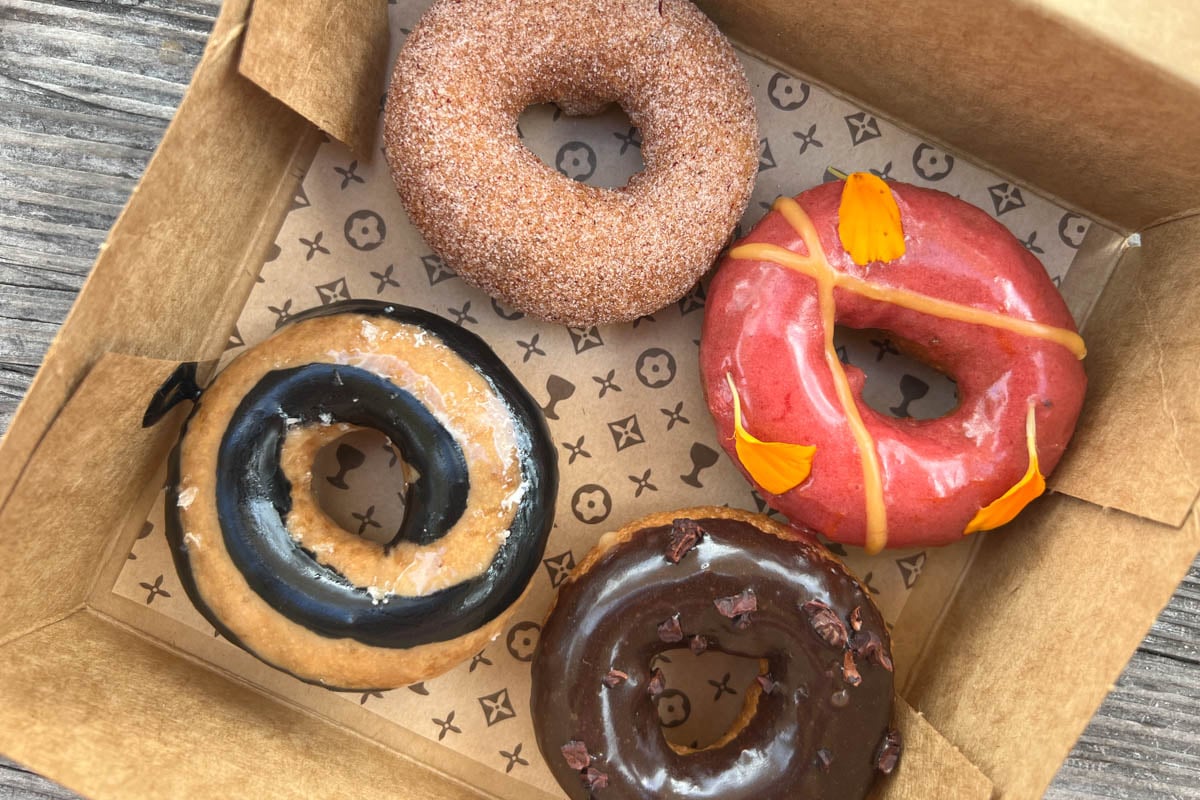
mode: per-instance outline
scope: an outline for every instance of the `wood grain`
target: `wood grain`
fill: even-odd
[[[219,7],[219,0],[157,0],[114,2],[0,0],[0,431],[4,430],[79,289],[107,232],[132,191],[186,87]],[[1200,798],[1200,564],[1198,560],[1064,764],[1046,796],[1058,800],[1069,798]],[[75,797],[71,793],[0,757],[0,800]],[[1030,676],[1030,680],[1071,680],[1069,663],[1052,675]],[[1103,632],[1096,632],[1096,647],[1103,647]],[[1030,747],[1036,747],[1036,731],[1030,731]],[[1103,587],[1097,587],[1097,602],[1103,602]]]
[[[36,774],[25,769],[0,755],[0,800],[72,800],[78,796]]]

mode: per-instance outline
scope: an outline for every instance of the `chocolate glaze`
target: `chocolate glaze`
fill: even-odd
[[[485,377],[510,410],[517,439],[522,478],[526,485],[507,538],[489,568],[480,576],[425,597],[389,597],[387,603],[374,603],[364,587],[355,587],[330,568],[321,565],[291,539],[285,524],[292,490],[279,465],[287,416],[309,423],[324,413],[336,421],[374,428],[386,434],[423,476],[412,488],[404,522],[392,544],[404,539],[422,544],[440,538],[463,512],[469,487],[462,449],[409,392],[371,373],[352,367],[319,364],[268,373],[242,402],[220,445],[216,500],[226,548],[253,589],[282,614],[312,630],[330,637],[349,637],[369,645],[398,648],[451,640],[486,624],[518,599],[537,568],[552,524],[557,482],[556,456],[538,406],[482,339],[438,316],[417,309],[371,301],[354,301],[327,306],[296,316],[289,324],[337,312],[381,316],[428,330]],[[177,507],[180,476],[178,445],[169,462],[166,531],[182,584],[196,606],[223,636],[241,644],[204,602],[192,578]]]
[[[667,558],[671,526],[648,528],[608,550],[586,573],[566,582],[544,627],[533,665],[531,706],[539,747],[557,780],[571,797],[628,798],[857,798],[865,796],[876,774],[876,752],[890,724],[894,676],[874,659],[857,658],[861,684],[852,687],[842,678],[846,646],[832,646],[816,632],[802,606],[813,599],[828,605],[842,621],[861,607],[862,629],[889,641],[884,621],[860,585],[818,547],[779,539],[738,520],[702,519],[703,537],[676,565]],[[681,645],[664,643],[657,633],[661,621],[677,613],[686,636],[703,635],[709,649],[768,662],[764,693],[750,722],[725,745],[686,754],[677,753],[666,743],[648,686],[654,676],[648,667],[655,655]],[[593,791],[563,757],[561,748],[572,740],[585,743],[592,768],[607,776],[607,787]],[[741,593],[752,588],[757,604],[746,626],[722,614],[713,601]],[[615,668],[629,677],[611,688],[603,680]]]

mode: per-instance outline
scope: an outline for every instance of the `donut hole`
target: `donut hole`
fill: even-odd
[[[839,325],[835,327],[834,341],[840,360],[862,371],[866,378],[862,393],[863,399],[870,408],[883,415],[901,419],[930,420],[946,416],[956,409],[959,401],[956,381],[913,355],[914,348],[895,334],[880,329],[858,329]]]
[[[760,692],[757,676],[767,671],[762,660],[709,650],[697,655],[686,647],[665,651],[655,656],[650,665],[651,669],[662,669],[666,690],[656,699],[656,708],[665,739],[676,752],[684,753],[718,746],[746,725]]]
[[[312,469],[312,484],[318,507],[343,529],[350,533],[383,545],[391,541],[403,522],[405,511],[405,497],[409,483],[414,479],[409,466],[403,460],[399,450],[384,433],[369,429],[355,429],[325,445],[317,452]]]
[[[595,116],[569,116],[554,104],[544,103],[528,106],[517,120],[517,132],[522,141],[544,165],[573,180],[601,188],[621,188],[633,177],[644,169],[641,153],[641,133],[618,104],[612,103]]]

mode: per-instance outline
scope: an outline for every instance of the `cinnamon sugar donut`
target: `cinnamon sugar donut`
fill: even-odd
[[[409,216],[430,245],[458,275],[519,310],[550,321],[580,326],[630,320],[654,311],[685,295],[715,259],[747,205],[756,171],[758,143],[753,101],[741,66],[728,42],[697,8],[684,0],[436,0],[408,38],[398,58],[388,98],[384,139],[395,182]],[[644,169],[620,189],[597,188],[573,181],[542,163],[520,140],[516,119],[530,105],[552,101],[568,113],[595,113],[615,100],[641,132]]]

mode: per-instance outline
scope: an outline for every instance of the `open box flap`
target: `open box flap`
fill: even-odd
[[[894,721],[903,743],[902,767],[889,777],[881,779],[878,787],[871,795],[874,800],[928,800],[932,798],[953,798],[957,800],[990,800],[993,793],[993,783],[956,748],[941,735],[926,719],[903,700],[898,698],[894,713]]]
[[[32,457],[8,503],[0,510],[0,564],[0,597],[4,598],[4,613],[0,617],[0,641],[10,639],[48,619],[57,618],[82,604],[118,529],[131,517],[144,517],[144,508],[136,501],[152,479],[176,434],[182,408],[161,425],[143,429],[140,422],[148,400],[177,365],[173,362],[110,354],[100,359],[56,418]],[[62,477],[78,476],[67,482]]]
[[[226,0],[186,95],[140,181],[101,249],[89,276],[0,444],[0,509],[51,421],[94,363],[106,353],[119,352],[182,361],[204,361],[218,358],[272,243],[269,234],[292,201],[302,171],[319,143],[319,132],[236,71],[249,0]]]
[[[1194,513],[1179,530],[1061,495],[1052,495],[1027,509],[1005,532],[985,536],[936,635],[926,647],[904,697],[994,782],[1003,797],[1040,797],[1087,724],[1191,564],[1200,543],[1200,523]],[[897,628],[906,626],[903,614]]]
[[[364,738],[272,700],[209,669],[183,659],[86,609],[0,648],[0,736],[5,754],[75,790],[96,798],[197,797],[343,798],[358,800],[372,789],[400,800],[437,797],[458,800],[480,797],[476,792]]]
[[[368,159],[373,155],[372,143],[383,90],[388,48],[388,24],[385,5],[377,0],[344,0],[333,7],[323,0],[256,0],[253,6],[239,64],[240,73],[346,146],[359,158]]]
[[[863,0],[853,3],[808,3],[799,12],[793,0],[699,0],[699,4],[733,38],[896,119],[918,121],[924,133],[997,169],[1129,232],[1197,208],[1200,186],[1200,86],[1114,45],[1088,26],[1086,14],[1065,15],[1023,0],[963,3],[958,0]],[[1194,27],[1156,30],[1160,52],[1172,52],[1171,38],[1194,39]],[[1120,4],[1111,4],[1114,10],[1099,18],[1111,22]],[[1200,81],[1200,69],[1188,73]]]
[[[1158,0],[1152,3],[1140,3],[1135,6],[1119,0],[1023,0],[1027,3],[1042,6],[1091,30],[1114,46],[1125,50],[1193,84],[1200,85],[1200,39],[1194,35],[1200,28],[1200,6],[1191,0]]]
[[[1141,234],[1141,246],[1126,249],[1107,288],[1090,315],[1083,332],[1090,351],[1085,363],[1089,381],[1088,397],[1076,434],[1050,483],[1056,491],[1176,527],[1182,525],[1200,492],[1200,355],[1200,328],[1196,323],[1196,310],[1200,308],[1200,283],[1195,279],[1200,263],[1200,216],[1157,225]]]

